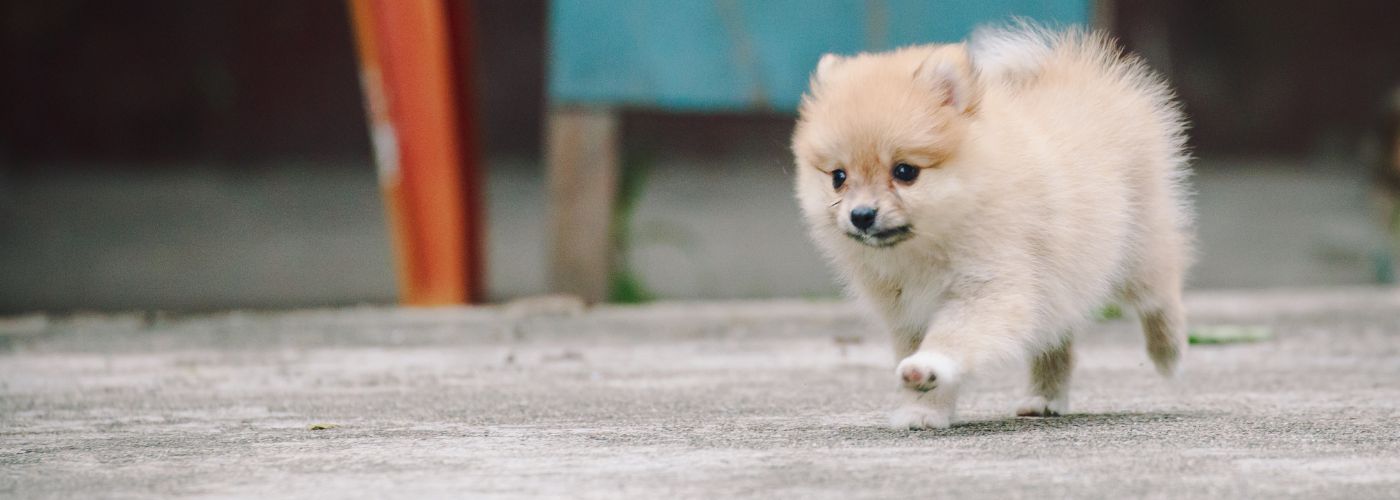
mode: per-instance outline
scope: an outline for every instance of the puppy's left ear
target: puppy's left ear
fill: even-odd
[[[943,97],[942,105],[951,107],[958,114],[969,114],[975,110],[978,97],[972,68],[963,51],[954,52],[949,48],[942,48],[931,53],[920,65],[915,73],[915,78],[929,89]]]

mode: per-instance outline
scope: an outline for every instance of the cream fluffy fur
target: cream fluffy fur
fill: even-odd
[[[1180,291],[1189,262],[1192,227],[1185,177],[1184,120],[1164,82],[1099,34],[1047,31],[1024,25],[979,31],[965,44],[915,46],[885,53],[823,57],[802,104],[793,140],[798,198],[813,237],[855,296],[875,310],[894,335],[898,377],[907,403],[891,417],[898,428],[941,428],[951,424],[959,388],[967,378],[1016,361],[1031,365],[1030,394],[1017,410],[1018,415],[1049,416],[1066,412],[1072,335],[1103,304],[1119,299],[1137,309],[1146,334],[1149,355],[1163,375],[1174,374],[1186,346]],[[860,228],[849,215],[855,208],[876,209],[874,223]],[[914,180],[894,178],[893,167],[902,163],[917,168]],[[844,182],[834,188],[836,170],[845,174]]]

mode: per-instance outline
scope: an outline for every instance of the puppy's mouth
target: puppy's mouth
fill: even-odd
[[[885,229],[874,232],[853,233],[847,232],[847,236],[865,245],[877,248],[891,247],[912,237],[913,235],[911,225],[905,225],[897,227]]]

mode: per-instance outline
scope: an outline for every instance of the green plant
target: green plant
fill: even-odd
[[[609,279],[609,301],[617,303],[641,303],[654,300],[654,295],[648,291],[630,267],[630,238],[632,230],[632,218],[642,194],[653,159],[650,154],[631,154],[624,158],[620,174],[617,198],[612,214],[610,239],[614,250]]]
[[[1100,321],[1121,319],[1123,315],[1122,307],[1115,303],[1108,303],[1096,312],[1096,318]]]

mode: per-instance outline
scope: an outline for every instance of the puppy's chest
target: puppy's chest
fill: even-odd
[[[881,311],[889,325],[896,329],[921,331],[925,329],[940,306],[951,281],[945,273],[911,273],[904,275],[881,280],[877,289],[870,290],[870,298]]]

